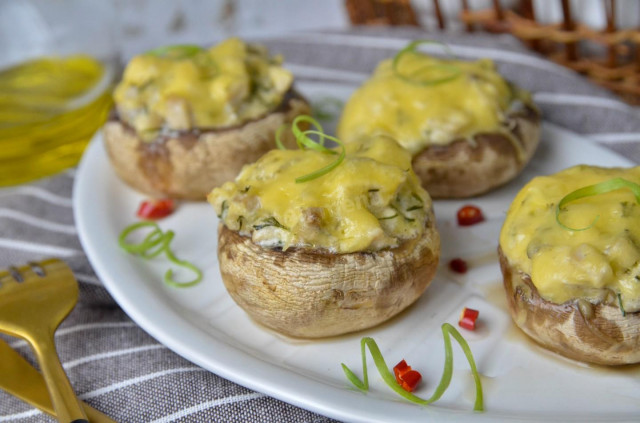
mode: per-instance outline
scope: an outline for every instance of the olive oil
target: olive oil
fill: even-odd
[[[82,54],[64,58],[48,57],[40,58],[0,71],[0,186],[18,184],[56,173],[77,164],[87,144],[95,132],[105,121],[112,104],[111,91],[112,70],[90,57]]]

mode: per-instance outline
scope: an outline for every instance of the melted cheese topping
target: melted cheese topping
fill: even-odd
[[[422,85],[404,80],[393,71],[391,58],[381,62],[370,79],[355,92],[347,103],[338,127],[338,136],[346,141],[365,135],[384,133],[394,138],[414,155],[430,145],[445,145],[461,138],[469,138],[478,133],[499,131],[505,123],[505,114],[519,97],[528,102],[528,93],[513,90],[495,69],[493,62],[487,59],[471,62],[452,60],[441,60],[421,54],[405,54],[398,63],[398,69],[402,75],[417,75],[424,80],[443,78],[452,67],[461,72],[454,80],[433,85]]]
[[[336,160],[335,155],[308,150],[272,150],[255,163],[245,167],[234,182],[228,182],[212,191],[208,198],[225,225],[229,228],[251,237],[254,242],[265,247],[279,247],[286,249],[292,246],[327,250],[334,253],[348,253],[358,251],[374,251],[398,246],[402,240],[416,238],[424,232],[427,212],[431,207],[431,200],[411,169],[411,156],[394,141],[385,136],[374,139],[362,140],[348,145],[346,157],[340,165],[325,175],[304,183],[296,183],[295,179],[327,165]]]
[[[259,46],[248,45],[235,37],[210,48],[182,58],[144,54],[134,57],[126,68],[123,78],[115,90],[114,97],[120,117],[142,134],[150,132],[154,137],[160,129],[185,130],[193,128],[216,128],[238,124],[260,116],[275,108],[281,103],[284,93],[290,89],[293,79],[292,74],[280,66],[281,58],[270,58],[265,49]]]
[[[558,304],[577,298],[585,298],[592,302],[605,301],[617,304],[619,293],[625,311],[640,311],[640,208],[630,190],[622,189],[570,202],[560,214],[561,223],[570,228],[584,228],[597,221],[588,229],[577,231],[568,230],[560,226],[556,220],[556,205],[564,196],[577,189],[618,177],[640,184],[640,166],[630,169],[577,166],[551,176],[537,177],[523,188],[512,203],[500,235],[500,244],[509,261],[531,276],[532,281],[543,298]]]

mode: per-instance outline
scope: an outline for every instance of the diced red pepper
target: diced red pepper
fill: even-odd
[[[409,392],[413,392],[418,384],[421,380],[421,374],[415,370],[411,370],[404,374],[401,380],[401,384],[402,388]]]
[[[175,206],[173,200],[169,199],[154,199],[150,200],[145,200],[141,203],[137,212],[137,216],[143,219],[154,220],[163,218],[173,213]]]
[[[479,315],[479,311],[465,307],[462,312],[460,316],[459,322],[459,326],[469,330],[475,330],[476,326],[476,322]]]
[[[468,226],[476,224],[481,222],[485,220],[482,211],[478,207],[471,205],[467,205],[458,210],[457,215],[457,221],[460,226]]]
[[[407,364],[405,360],[403,359],[393,368],[396,379],[398,381],[401,377],[403,375],[411,369]]]
[[[394,372],[396,379],[397,383],[401,385],[402,388],[409,392],[414,391],[416,387],[421,380],[421,374],[409,367],[403,358],[394,368]]]
[[[449,267],[453,272],[465,274],[468,270],[467,262],[465,260],[458,258],[453,258],[449,263]]]

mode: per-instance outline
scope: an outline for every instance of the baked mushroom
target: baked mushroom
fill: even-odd
[[[162,48],[134,57],[128,65],[121,81],[114,91],[115,108],[103,131],[106,149],[117,175],[134,189],[151,196],[203,200],[214,187],[234,178],[244,164],[252,162],[274,147],[274,134],[282,124],[290,124],[295,117],[309,112],[309,104],[293,89],[293,75],[281,66],[281,58],[271,57],[263,47],[244,43],[234,37],[208,49],[187,45]],[[284,142],[294,142],[285,138]]]
[[[413,168],[432,198],[461,198],[479,195],[506,183],[518,175],[533,155],[539,142],[540,116],[528,93],[507,82],[497,71],[493,63],[488,58],[472,62],[438,59],[416,51],[421,42],[413,42],[393,58],[382,61],[371,76],[351,97],[346,104],[337,130],[338,136],[347,142],[360,137],[375,134],[385,134],[394,138],[412,154]]]
[[[510,312],[516,325],[541,345],[566,357],[585,362],[606,365],[620,365],[640,362],[640,204],[640,167],[627,169],[577,166],[550,176],[537,177],[524,187],[513,201],[500,234],[500,260]]]
[[[410,155],[394,141],[384,136],[360,141],[347,145],[344,156],[337,154],[341,147],[333,149],[273,150],[254,163],[245,167],[236,180],[213,190],[208,197],[220,219],[218,237],[218,259],[223,282],[234,301],[256,321],[278,332],[292,337],[315,338],[344,334],[378,325],[402,311],[418,299],[434,277],[440,253],[440,242],[435,223],[431,200],[410,168]]]

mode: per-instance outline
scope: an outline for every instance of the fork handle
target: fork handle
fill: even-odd
[[[41,334],[32,338],[31,343],[36,353],[42,373],[45,379],[51,400],[55,410],[58,421],[64,423],[89,423],[80,402],[74,392],[58,357],[54,342],[53,333],[48,334]]]

